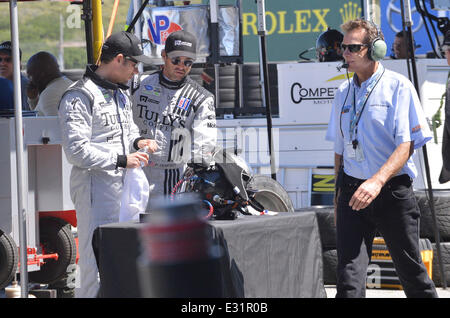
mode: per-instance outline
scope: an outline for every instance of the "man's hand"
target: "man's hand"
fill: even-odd
[[[360,185],[353,195],[349,202],[349,206],[354,210],[358,211],[365,208],[377,197],[381,190],[384,184],[380,181],[375,178],[370,178]]]
[[[148,164],[149,155],[147,153],[143,152],[136,152],[127,155],[127,164],[126,168],[137,168],[141,166],[141,163],[145,163],[143,164],[146,165]]]
[[[145,147],[148,147],[148,151],[149,153],[153,153],[158,150],[158,148],[157,144],[155,140],[147,139],[141,139],[143,140],[139,140],[138,145],[139,148],[141,149]]]
[[[363,182],[353,195],[348,205],[354,210],[358,211],[365,208],[376,198],[387,181],[398,173],[405,164],[414,151],[414,141],[410,141],[399,144],[383,166],[379,169],[375,175]]]

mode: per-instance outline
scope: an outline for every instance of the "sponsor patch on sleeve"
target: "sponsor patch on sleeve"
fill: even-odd
[[[419,125],[416,126],[412,128],[412,133],[416,133],[420,131],[421,130],[421,126]]]

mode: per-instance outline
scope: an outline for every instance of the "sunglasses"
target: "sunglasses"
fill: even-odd
[[[125,59],[130,61],[136,64],[133,66],[136,68],[139,68],[142,63],[133,58],[129,56],[125,56]]]
[[[137,64],[139,63],[140,62],[135,59],[129,56],[125,56],[125,60],[126,59],[136,64]]]
[[[0,63],[4,61],[8,63],[9,63],[13,60],[12,59],[11,57],[2,57],[4,58],[0,57]]]
[[[174,59],[170,59],[170,60],[173,65],[177,65],[181,62],[187,67],[191,67],[193,65],[193,61],[191,60],[186,60],[182,61],[178,58],[172,58]]]
[[[348,48],[349,52],[353,53],[357,53],[357,52],[361,51],[362,47],[366,47],[369,45],[365,44],[351,44],[345,45],[347,44],[341,44],[341,48],[343,52]]]

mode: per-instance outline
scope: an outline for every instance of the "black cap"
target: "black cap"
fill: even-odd
[[[122,54],[126,56],[134,58],[136,60],[145,64],[152,64],[152,60],[150,58],[143,54],[142,47],[140,40],[134,35],[128,32],[123,31],[115,33],[108,37],[102,47],[102,53],[108,54],[112,54],[116,55],[118,54]]]
[[[8,54],[10,56],[12,56],[12,45],[11,41],[5,41],[0,44],[0,52],[4,52]],[[22,52],[19,47],[20,60],[22,56]]]
[[[196,40],[194,36],[190,33],[184,30],[180,30],[172,33],[167,37],[165,44],[165,52],[169,58],[173,58],[183,56],[196,60]]]
[[[450,47],[450,30],[448,30],[445,34],[444,42],[443,45],[449,45]]]

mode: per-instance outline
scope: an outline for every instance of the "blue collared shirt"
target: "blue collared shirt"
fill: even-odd
[[[14,109],[14,101],[13,86],[11,81],[5,78],[0,77],[0,109]]]
[[[405,142],[414,141],[414,148],[417,149],[421,147],[432,138],[427,122],[416,91],[411,82],[401,74],[385,69],[380,63],[376,72],[384,70],[384,73],[368,99],[360,119],[356,137],[364,155],[364,160],[358,161],[354,158],[349,158],[345,145],[351,143],[349,130],[351,109],[353,101],[353,92],[357,101],[366,91],[368,80],[359,87],[352,79],[343,83],[336,92],[331,113],[326,139],[334,142],[334,152],[343,156],[344,172],[349,175],[361,179],[367,179],[373,176],[385,163],[399,145]],[[417,177],[417,170],[411,157],[398,174],[407,174],[412,178]]]

